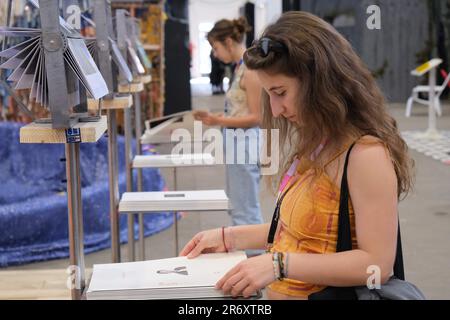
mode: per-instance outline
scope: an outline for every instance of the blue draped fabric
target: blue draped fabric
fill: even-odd
[[[19,144],[19,124],[3,122],[0,126],[0,267],[69,257],[68,222],[65,163],[60,159],[64,158],[64,145],[48,144]],[[107,152],[107,139],[103,137],[97,144],[81,144],[80,165],[82,190],[85,254],[110,247],[109,194]],[[164,212],[145,215],[145,237],[159,232],[171,226],[173,222],[172,212]],[[144,191],[160,191],[164,189],[164,181],[158,169],[144,169],[143,173]],[[118,140],[119,150],[119,187],[121,194],[125,191],[126,180],[125,171],[124,138],[119,136]],[[127,242],[127,218],[124,214],[120,219],[120,233],[121,243]],[[137,238],[138,226],[136,220],[135,233]]]

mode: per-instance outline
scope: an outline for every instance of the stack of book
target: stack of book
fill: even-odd
[[[119,204],[119,212],[131,213],[134,212],[149,212],[172,211],[216,211],[229,210],[229,200],[224,190],[203,190],[201,191],[178,191],[156,192],[134,192],[124,193]]]
[[[156,155],[143,155],[134,157],[133,166],[135,168],[149,168],[153,167],[158,168],[180,166],[198,166],[211,165],[215,164],[215,158],[209,153],[198,153],[193,154],[178,154]]]
[[[243,251],[231,253],[222,253],[204,254],[192,259],[185,257],[179,257],[166,259],[137,262],[110,264],[94,265],[92,277],[86,294],[87,300],[129,300],[138,299],[142,300],[151,299],[194,299],[223,298],[230,297],[221,290],[215,289],[215,284],[233,267],[247,258]],[[254,296],[259,296],[256,292]]]

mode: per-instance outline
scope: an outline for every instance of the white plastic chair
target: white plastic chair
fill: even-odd
[[[419,93],[430,93],[430,86],[426,85],[421,85],[413,88],[412,93],[410,97],[407,102],[406,109],[406,117],[410,117],[411,115],[413,103],[415,102],[429,106],[429,100],[419,98]],[[435,95],[434,108],[438,116],[442,115],[441,103],[440,102],[440,97],[447,86],[450,80],[450,72],[446,77],[442,85],[438,86],[435,86]],[[417,72],[417,69],[411,73],[416,76],[420,76],[428,72],[425,69],[424,72]],[[437,65],[433,66],[437,68]]]

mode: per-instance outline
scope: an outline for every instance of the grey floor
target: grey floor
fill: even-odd
[[[450,167],[414,151],[410,151],[416,163],[417,172],[415,190],[406,200],[402,201],[399,207],[403,240],[405,266],[407,279],[414,283],[421,288],[427,297],[431,299],[450,299]],[[211,189],[222,188],[225,184],[224,167],[200,168],[178,171],[178,189]],[[225,213],[204,213],[190,213],[179,221],[179,241],[181,246],[186,243],[197,231],[229,224],[229,216]],[[170,228],[146,239],[145,243],[146,251],[146,259],[156,259],[170,257],[175,255],[174,240],[174,229]],[[414,116],[408,119],[404,117],[404,104],[395,104],[390,106],[391,113],[397,119],[400,130],[427,129],[427,117],[426,108],[419,106],[414,108]],[[221,111],[223,104],[224,96],[210,96],[210,87],[203,85],[194,85],[193,90],[193,107],[203,109],[208,108],[214,111]],[[63,259],[11,268],[5,270],[31,270],[61,268],[66,268],[69,263],[67,259]],[[273,208],[274,197],[262,183],[261,194],[261,200],[263,215],[266,222],[270,221]],[[111,256],[110,249],[86,255],[86,267],[91,268],[93,264],[110,262]],[[440,129],[450,130],[450,105],[444,105],[444,114],[439,120],[438,125]],[[161,170],[170,187],[174,176],[171,170]],[[121,251],[123,259],[127,261],[127,246],[123,244]]]

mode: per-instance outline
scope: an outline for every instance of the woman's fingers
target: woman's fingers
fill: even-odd
[[[231,269],[217,282],[215,286],[218,289],[223,289],[224,284],[228,281],[228,279],[232,277],[234,275],[239,271],[239,264],[237,265]]]
[[[194,248],[187,254],[187,258],[190,259],[194,258],[198,256],[202,253],[205,248],[205,244],[201,241],[199,241],[199,242],[195,244]]]
[[[224,283],[222,287],[223,292],[228,293],[232,291],[237,283],[239,283],[242,279],[243,281],[243,276],[242,274],[238,272],[227,279]]]
[[[231,291],[231,295],[234,297],[236,297],[240,295],[245,295],[242,293],[246,292],[243,290],[246,290],[248,288],[249,282],[247,278],[243,277],[242,279],[232,286]],[[249,295],[245,296],[243,297],[246,297],[251,296]]]
[[[197,245],[200,241],[199,236],[197,235],[189,241],[182,250],[179,255],[182,256],[187,256]]]

